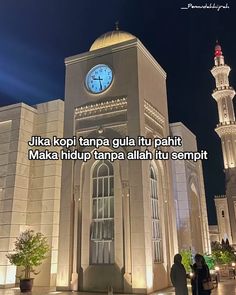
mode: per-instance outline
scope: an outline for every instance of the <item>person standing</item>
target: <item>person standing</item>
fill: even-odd
[[[171,268],[170,275],[171,281],[175,289],[175,294],[178,295],[188,295],[187,282],[187,276],[186,271],[183,264],[181,263],[182,261],[182,257],[180,254],[176,254],[174,257],[174,263]]]
[[[207,295],[211,294],[211,290],[205,290],[203,286],[204,284],[205,283],[211,281],[211,278],[209,269],[207,265],[203,256],[199,254],[196,254],[195,257],[195,262],[192,268],[193,275],[191,280],[192,288],[192,294],[195,295]]]

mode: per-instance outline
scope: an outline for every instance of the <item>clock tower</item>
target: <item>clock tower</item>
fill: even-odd
[[[211,72],[215,79],[216,83],[216,87],[212,94],[213,97],[217,102],[219,118],[219,122],[215,130],[219,136],[221,140],[224,165],[224,169],[226,182],[226,197],[220,196],[216,197],[215,199],[219,229],[221,233],[221,239],[226,237],[236,246],[236,128],[235,115],[233,103],[233,99],[235,95],[235,90],[230,86],[228,77],[231,69],[225,62],[221,47],[218,43],[215,47],[214,67],[212,68]]]
[[[108,286],[116,292],[135,293],[148,293],[169,286],[169,273],[173,255],[177,252],[177,241],[175,207],[171,185],[171,162],[165,161],[117,160],[113,162],[106,160],[96,161],[92,159],[85,163],[81,161],[63,161],[62,178],[57,286],[58,290],[67,289],[86,291],[107,291]],[[117,29],[101,36],[93,43],[89,51],[66,59],[65,112],[64,137],[105,138],[123,138],[127,136],[135,139],[139,136],[150,137],[167,137],[169,133],[166,87],[166,73],[139,40],[131,34]],[[132,147],[126,146],[114,150],[110,147],[100,147],[100,151],[122,151],[126,153]],[[93,147],[85,148],[78,146],[80,150],[93,152]]]

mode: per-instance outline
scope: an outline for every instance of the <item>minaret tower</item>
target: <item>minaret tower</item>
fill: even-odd
[[[219,136],[221,140],[224,164],[224,168],[226,183],[226,194],[229,212],[229,216],[232,236],[232,240],[233,244],[236,244],[236,128],[235,115],[233,103],[233,99],[235,95],[235,91],[229,84],[229,78],[228,78],[230,70],[231,70],[229,66],[225,64],[221,46],[217,43],[215,47],[214,67],[212,68],[211,72],[215,79],[216,83],[216,87],[213,91],[212,96],[217,102],[219,118],[219,122],[215,130]]]

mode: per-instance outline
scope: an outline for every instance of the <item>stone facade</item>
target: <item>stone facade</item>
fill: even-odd
[[[10,265],[5,255],[13,248],[15,239],[21,231],[29,227],[46,235],[52,248],[51,254],[45,263],[42,270],[35,280],[35,283],[42,286],[55,285],[55,276],[57,272],[58,238],[59,222],[61,167],[61,161],[28,161],[28,143],[32,135],[40,135],[44,137],[50,137],[54,135],[63,137],[63,117],[64,101],[56,100],[31,107],[22,103],[10,106],[0,108],[0,157],[1,173],[0,178],[1,184],[0,207],[0,235],[1,239],[0,250],[0,286],[6,286],[15,284],[15,267]]]
[[[0,137],[1,191],[0,234],[5,243],[1,245],[0,267],[1,277],[0,285],[4,286],[15,283],[15,269],[6,262],[5,254],[11,249],[16,236],[27,226],[45,234],[49,239],[52,251],[41,272],[35,281],[36,285],[56,285],[58,290],[104,291],[110,286],[115,292],[138,293],[148,293],[170,285],[169,271],[173,261],[173,256],[181,249],[191,247],[194,251],[210,252],[205,198],[201,163],[189,161],[133,160],[119,160],[112,162],[106,160],[96,161],[92,158],[85,163],[81,161],[28,161],[27,156],[27,142],[33,134],[45,137],[59,136],[69,138],[73,136],[88,138],[118,138],[143,136],[151,139],[177,135],[182,137],[184,144],[179,150],[197,150],[195,136],[181,123],[169,124],[166,88],[166,73],[138,39],[131,34],[119,32],[107,33],[92,46],[93,50],[66,59],[65,103],[59,100],[44,103],[32,107],[22,104],[0,108]],[[108,65],[114,73],[113,82],[108,89],[97,94],[89,92],[86,86],[86,75],[97,64]],[[93,152],[94,148],[78,146],[79,151]],[[133,147],[123,146],[115,151],[129,152]],[[99,147],[99,151],[113,151],[111,147]],[[164,151],[172,152],[171,147],[162,147]],[[154,146],[149,146],[148,150],[154,153]],[[93,78],[101,83],[102,77]]]
[[[202,166],[200,161],[192,162],[194,161],[186,161],[178,160],[176,161],[172,161],[173,168],[174,188],[176,207],[177,217],[177,223],[178,243],[179,249],[187,249],[191,246],[194,253],[201,253],[210,252],[209,236],[208,229],[208,221],[205,197],[205,192],[203,178]],[[172,136],[180,136],[183,141],[183,145],[181,147],[173,149],[176,151],[197,151],[196,136],[181,123],[174,123],[170,125]]]

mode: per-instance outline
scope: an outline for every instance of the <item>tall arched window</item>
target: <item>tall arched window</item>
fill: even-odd
[[[112,164],[108,161],[99,161],[94,168],[92,178],[93,187],[92,192],[92,212],[91,235],[90,239],[91,243],[91,253],[90,260],[92,264],[110,264],[114,263],[114,175],[113,168]]]
[[[153,167],[151,165],[150,172],[150,183],[151,185],[150,190],[152,218],[152,234],[153,254],[153,261],[157,263],[162,262],[163,258],[162,251],[161,227],[160,221],[159,204],[157,188],[157,180],[156,173]]]

